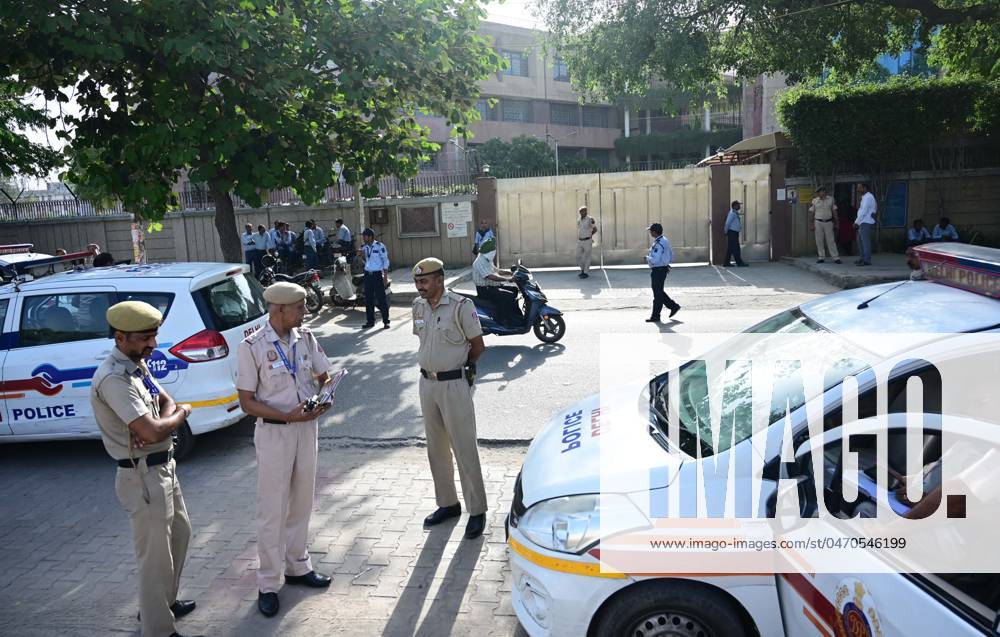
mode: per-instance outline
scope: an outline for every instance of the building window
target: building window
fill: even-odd
[[[503,121],[512,122],[530,122],[531,103],[527,101],[509,100],[504,99],[502,103],[502,109]]]
[[[583,127],[608,128],[608,109],[603,107],[584,106],[583,109]]]
[[[477,108],[483,121],[496,121],[498,118],[498,106],[489,107],[488,99],[484,98],[477,101]]]
[[[553,66],[553,78],[555,81],[568,82],[570,81],[568,66],[564,60],[560,57],[556,57]]]
[[[586,153],[587,159],[594,161],[602,169],[608,169],[610,164],[610,151],[607,149],[587,149]]]
[[[578,107],[574,104],[564,104],[552,103],[550,106],[550,123],[555,124],[574,126],[578,125]]]
[[[399,234],[400,238],[417,237],[429,237],[440,236],[438,225],[437,206],[397,207]]]
[[[528,57],[526,53],[522,51],[502,50],[501,54],[508,63],[508,68],[502,72],[506,75],[526,77],[529,77],[528,61]]]

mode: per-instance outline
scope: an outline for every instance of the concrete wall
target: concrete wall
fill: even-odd
[[[945,176],[922,172],[895,175],[891,178],[908,182],[908,193],[906,227],[890,228],[879,227],[878,233],[880,248],[885,251],[900,251],[905,245],[906,231],[915,219],[922,219],[930,230],[942,216],[948,216],[959,232],[962,241],[971,241],[977,244],[1000,247],[1000,168],[956,172]],[[807,198],[812,191],[813,184],[807,178],[789,178],[786,185],[800,189],[799,202],[793,206],[792,225],[793,254],[800,256],[815,254],[815,239],[808,229],[809,215]],[[847,175],[837,179],[837,183],[855,184],[868,179],[860,175]],[[854,195],[853,205],[857,204],[857,194]]]
[[[642,264],[650,242],[647,226],[654,222],[661,222],[675,252],[675,260],[682,262],[709,261],[709,169],[690,169],[497,180],[499,249],[501,264],[521,257],[531,267],[571,265],[575,263],[577,208],[586,204],[599,225],[598,246],[594,248],[593,263],[600,263],[601,251],[607,264]]]
[[[385,207],[389,209],[388,224],[373,226],[377,238],[387,245],[393,268],[410,266],[428,255],[443,259],[448,267],[466,267],[472,260],[471,247],[474,223],[467,224],[465,237],[448,238],[446,228],[440,223],[441,205],[456,201],[472,201],[474,217],[477,213],[474,195],[455,196],[365,201],[365,220],[363,225],[359,222],[356,210],[350,205],[306,206],[285,206],[237,211],[237,226],[242,233],[245,223],[272,225],[275,220],[287,221],[295,232],[301,232],[306,220],[314,219],[329,233],[333,228],[335,218],[342,218],[356,236],[360,246],[360,233],[365,225],[370,225],[370,209]],[[0,224],[0,244],[17,243],[32,243],[37,251],[51,254],[61,247],[68,251],[81,250],[89,243],[97,243],[104,251],[112,253],[116,259],[128,259],[132,256],[131,221],[130,217],[103,217],[99,218],[77,218]],[[181,213],[169,213],[163,221],[163,229],[158,232],[147,232],[145,244],[148,262],[192,261],[223,261],[213,211],[193,211]],[[439,222],[440,236],[409,238],[399,236],[397,208],[406,205],[434,205]]]

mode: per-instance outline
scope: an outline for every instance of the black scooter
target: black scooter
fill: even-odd
[[[276,282],[292,282],[304,288],[306,292],[306,308],[311,313],[319,312],[323,304],[323,293],[321,287],[321,278],[318,270],[310,269],[294,275],[288,275],[274,272],[274,268],[280,261],[271,255],[265,255],[261,260],[262,269],[257,278],[265,288]]]
[[[530,271],[519,263],[511,267],[514,281],[523,299],[522,315],[507,323],[501,323],[496,319],[497,313],[494,304],[475,295],[459,293],[471,299],[475,304],[484,334],[507,335],[525,334],[532,330],[538,339],[546,343],[555,343],[565,335],[565,322],[561,311],[547,305],[547,297],[543,294],[531,275]]]

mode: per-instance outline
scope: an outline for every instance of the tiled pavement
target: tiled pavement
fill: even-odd
[[[181,589],[182,597],[197,599],[198,609],[177,624],[182,633],[214,635],[523,635],[509,603],[510,578],[502,526],[524,450],[520,447],[482,449],[482,461],[490,507],[488,532],[475,542],[461,539],[467,517],[430,531],[422,529],[421,519],[435,507],[424,448],[321,446],[316,504],[312,520],[310,546],[316,570],[333,575],[334,582],[326,592],[288,586],[280,592],[281,614],[266,620],[256,611],[255,472],[254,449],[243,428],[233,428],[201,437],[193,457],[179,465],[179,475],[194,530]],[[0,636],[138,634],[136,576],[128,521],[113,495],[113,465],[96,442],[0,445]]]

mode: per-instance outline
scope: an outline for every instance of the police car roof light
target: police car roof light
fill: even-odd
[[[31,252],[33,248],[33,244],[29,243],[24,243],[20,244],[12,244],[0,245],[0,255],[21,254],[27,254]]]
[[[922,270],[926,279],[1000,300],[1000,249],[956,243],[938,243],[919,246],[913,249],[920,261]]]

